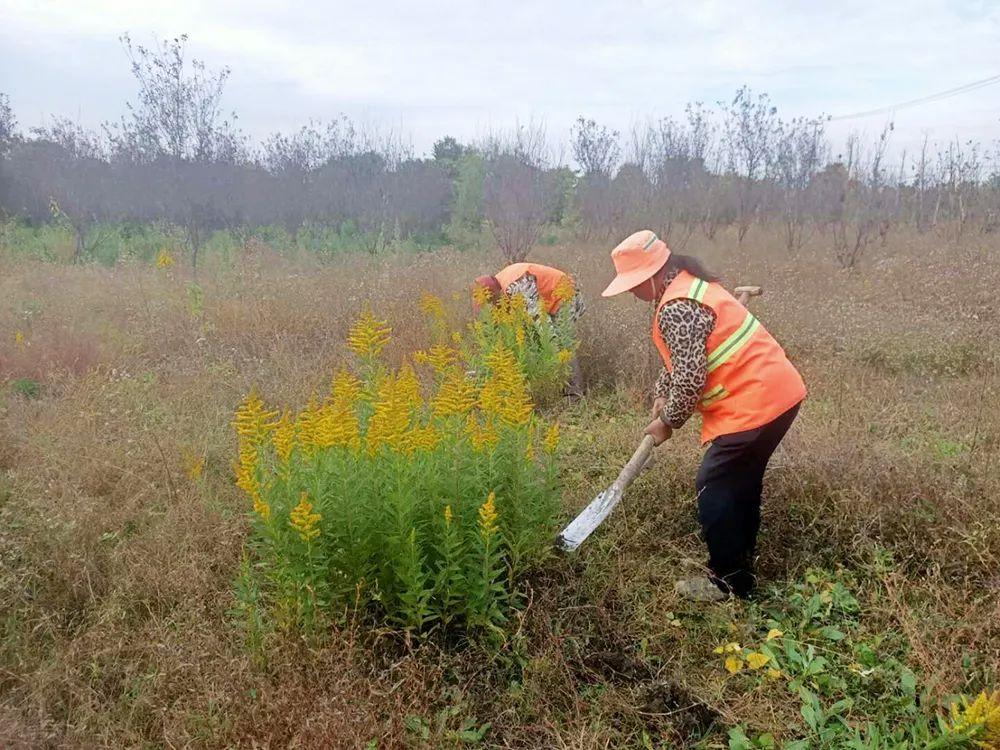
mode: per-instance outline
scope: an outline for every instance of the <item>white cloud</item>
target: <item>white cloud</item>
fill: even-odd
[[[32,72],[7,84],[17,107],[19,98],[30,102],[26,120],[40,112],[86,111],[96,120],[114,117],[131,92],[117,35],[128,29],[139,43],[188,31],[191,53],[213,64],[233,67],[229,104],[243,114],[243,124],[255,133],[342,111],[411,128],[419,148],[446,131],[465,137],[490,125],[541,117],[555,130],[566,127],[577,114],[589,114],[622,128],[638,117],[681,113],[684,101],[726,98],[743,82],[770,93],[782,112],[790,115],[851,112],[890,104],[999,73],[1000,4],[850,0],[832,5],[773,0],[686,2],[568,2],[461,2],[457,0],[308,3],[200,2],[142,3],[108,0],[77,3],[48,0],[7,0],[0,25],[0,66]],[[1000,86],[900,114],[897,138],[913,140],[930,126],[940,138],[953,132],[989,139],[1000,133]],[[875,130],[881,122],[858,122]]]

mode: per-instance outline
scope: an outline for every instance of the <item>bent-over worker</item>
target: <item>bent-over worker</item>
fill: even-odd
[[[778,343],[749,311],[718,283],[718,279],[693,257],[675,254],[652,231],[644,230],[627,237],[611,254],[617,275],[601,295],[607,298],[628,291],[641,300],[656,303],[651,335],[664,363],[654,389],[653,418],[645,431],[659,446],[697,410],[702,414],[701,443],[709,444],[696,479],[699,519],[709,554],[708,575],[677,581],[678,594],[697,601],[718,601],[731,594],[748,598],[755,586],[753,559],[759,526],[762,483],[768,461],[792,423],[807,392],[803,380]]]
[[[554,317],[564,305],[569,305],[571,321],[576,322],[585,311],[585,305],[569,274],[555,268],[535,263],[522,262],[509,265],[490,276],[476,277],[473,289],[474,297],[477,287],[487,290],[490,300],[495,303],[505,296],[509,298],[518,295],[523,299],[526,312],[537,321],[544,312]],[[568,388],[569,396],[581,396],[583,391],[583,381],[577,358],[571,359],[571,381]],[[555,292],[568,282],[573,290],[572,296],[567,300]]]

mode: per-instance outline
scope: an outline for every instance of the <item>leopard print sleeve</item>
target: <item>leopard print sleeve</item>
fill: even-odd
[[[534,275],[528,273],[512,282],[504,291],[509,298],[519,294],[524,300],[526,310],[533,318],[537,319],[540,311],[540,300],[537,281]]]
[[[707,376],[707,340],[715,325],[715,314],[709,307],[690,299],[680,299],[662,307],[657,323],[670,352],[672,368],[666,406],[663,411],[663,418],[673,428],[680,428],[692,414],[704,389]]]
[[[654,398],[665,398],[669,396],[671,384],[671,373],[666,367],[662,367],[657,378],[653,391]]]

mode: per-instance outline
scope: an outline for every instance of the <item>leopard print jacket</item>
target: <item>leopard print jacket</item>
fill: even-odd
[[[678,299],[664,305],[659,314],[657,324],[670,352],[672,370],[662,368],[654,388],[654,398],[665,397],[666,401],[662,414],[664,420],[673,428],[680,428],[693,413],[704,389],[707,377],[707,340],[715,325],[716,317],[712,309],[692,299]],[[664,281],[667,285],[678,275],[676,271],[665,275]]]
[[[536,277],[530,273],[526,274],[510,284],[505,290],[507,296],[521,295],[524,300],[526,310],[536,321],[541,311],[540,298]],[[576,293],[569,303],[571,305],[570,316],[572,321],[576,322],[585,311],[585,306],[580,294]]]

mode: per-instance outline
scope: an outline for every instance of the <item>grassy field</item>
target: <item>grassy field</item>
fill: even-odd
[[[501,265],[497,257],[448,251],[372,260],[359,255],[326,262],[280,257],[261,246],[230,269],[202,273],[196,286],[185,269],[137,264],[76,267],[0,256],[0,688],[0,747],[438,747],[591,748],[770,747],[762,734],[819,748],[835,726],[909,728],[940,712],[953,694],[975,694],[1000,683],[1000,304],[996,238],[975,235],[956,246],[939,236],[891,234],[856,274],[836,271],[826,241],[818,236],[796,257],[761,229],[739,248],[731,236],[687,247],[718,270],[728,285],[761,283],[767,292],[753,307],[800,367],[812,394],[768,472],[759,565],[765,584],[759,601],[706,607],[684,604],[673,594],[673,581],[701,557],[692,486],[700,453],[693,424],[662,448],[612,519],[573,557],[557,559],[530,580],[528,604],[503,644],[416,642],[370,627],[355,613],[318,639],[272,636],[261,653],[249,651],[232,614],[234,584],[247,531],[247,503],[232,482],[232,410],[254,383],[269,402],[303,404],[345,357],[345,331],[366,301],[395,327],[389,356],[398,360],[427,339],[417,306],[421,292],[464,296],[468,279]],[[588,300],[580,359],[592,391],[584,401],[552,410],[563,426],[562,455],[567,519],[612,479],[642,430],[656,361],[649,340],[649,310],[634,301],[597,298],[611,273],[607,243],[541,247],[535,257],[575,273]],[[763,669],[726,669],[734,642],[743,655],[781,646]]]

